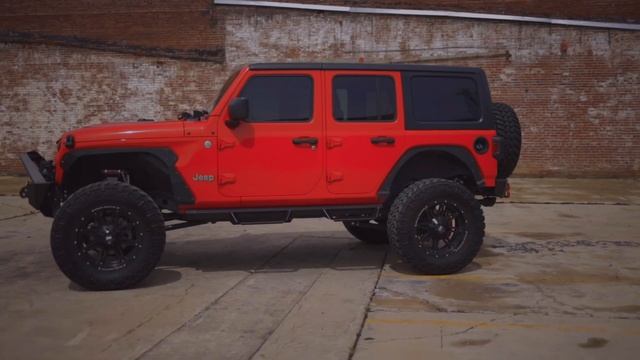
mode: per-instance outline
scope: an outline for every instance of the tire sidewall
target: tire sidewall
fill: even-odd
[[[391,244],[410,265],[425,273],[438,274],[452,273],[460,270],[473,260],[481,247],[484,235],[484,221],[479,205],[473,196],[466,188],[452,181],[438,180],[421,186],[414,194],[394,203],[391,210],[395,224],[389,224],[389,238]],[[424,208],[435,201],[446,201],[457,207],[463,214],[466,224],[466,236],[460,248],[456,252],[437,258],[429,254],[420,246],[415,238],[416,230],[415,225]]]
[[[105,191],[99,192],[89,184],[88,189],[84,188],[77,191],[65,202],[57,213],[51,230],[51,245],[53,256],[58,266],[68,278],[86,288],[94,290],[105,290],[130,287],[145,278],[155,267],[163,251],[165,242],[164,224],[161,215],[152,200],[138,189],[147,199],[141,198],[141,194],[135,194],[131,191],[126,191],[128,187],[133,188],[133,186],[118,186],[120,191]],[[134,249],[136,258],[125,267],[114,270],[100,270],[92,265],[87,265],[85,259],[78,255],[78,249],[76,244],[77,236],[76,229],[88,214],[102,208],[118,208],[122,212],[130,212],[141,223],[136,227],[144,234],[140,238],[142,247]]]

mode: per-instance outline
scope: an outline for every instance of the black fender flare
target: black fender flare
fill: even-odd
[[[182,176],[175,166],[178,158],[172,150],[167,148],[112,148],[110,149],[82,149],[72,151],[65,155],[61,162],[61,166],[65,172],[70,169],[79,159],[89,156],[102,155],[129,154],[145,154],[153,156],[162,162],[166,167],[167,174],[170,180],[173,196],[178,204],[195,204],[195,198],[191,190],[184,180]]]
[[[417,154],[428,153],[443,152],[453,156],[465,164],[471,173],[478,189],[481,189],[485,187],[485,181],[478,165],[470,151],[463,147],[457,146],[421,146],[412,148],[405,152],[402,156],[396,163],[385,179],[379,189],[378,194],[379,199],[386,200],[391,192],[391,187],[396,177],[404,165]]]

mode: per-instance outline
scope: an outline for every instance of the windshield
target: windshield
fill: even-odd
[[[222,97],[226,92],[229,87],[240,71],[244,67],[240,66],[237,66],[239,67],[234,68],[231,74],[224,83],[217,96],[213,104],[212,109],[212,113],[215,108]]]

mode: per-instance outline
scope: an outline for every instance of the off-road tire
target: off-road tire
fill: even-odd
[[[61,271],[73,282],[88,290],[112,290],[130,288],[146,278],[155,267],[159,261],[165,246],[165,232],[163,216],[154,201],[144,192],[138,188],[129,184],[112,180],[107,180],[86,186],[76,191],[65,201],[56,214],[51,231],[51,246],[54,259]],[[107,271],[90,266],[88,261],[80,255],[77,244],[81,241],[77,231],[87,216],[92,216],[98,211],[115,211],[129,214],[132,218],[139,219],[135,225],[140,234],[135,241],[139,242],[132,251],[136,251],[130,263],[125,263],[124,267]]]
[[[386,226],[384,223],[380,224],[372,224],[368,222],[348,221],[343,222],[343,223],[347,231],[357,239],[363,242],[371,244],[384,244],[388,243],[388,238]]]
[[[424,274],[451,274],[459,271],[472,262],[480,249],[483,241],[485,228],[484,217],[479,203],[468,189],[456,182],[442,179],[427,179],[415,182],[400,193],[391,206],[387,223],[390,244],[402,260],[418,272]],[[418,220],[429,204],[444,202],[458,208],[465,221],[466,231],[457,251],[449,255],[439,257],[428,252],[420,243],[417,233]]]
[[[512,174],[516,167],[519,159],[521,148],[521,129],[519,120],[514,110],[509,105],[501,103],[492,103],[492,114],[495,122],[497,135],[502,138],[501,149],[501,158],[498,163],[498,178],[507,178]]]

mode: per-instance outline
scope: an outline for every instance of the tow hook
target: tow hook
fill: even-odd
[[[27,198],[28,196],[28,184],[26,185],[20,189],[19,194],[20,197],[23,198]]]

